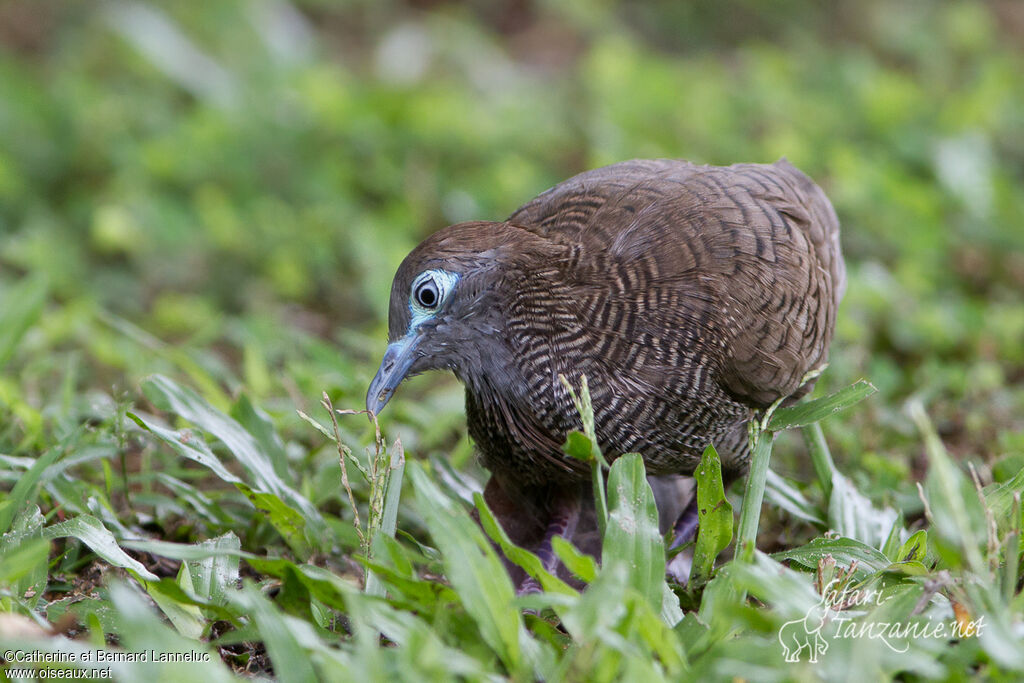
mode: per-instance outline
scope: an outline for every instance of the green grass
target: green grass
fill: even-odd
[[[1024,669],[1019,643],[1024,601],[1019,589],[1022,477],[982,490],[954,465],[918,404],[911,408],[928,452],[929,470],[922,492],[928,519],[913,533],[895,511],[874,507],[835,469],[827,452],[816,452],[819,472],[829,473],[830,494],[820,480],[794,497],[829,533],[770,555],[754,549],[760,504],[748,485],[740,514],[737,559],[709,565],[731,535],[733,515],[704,514],[709,499],[725,505],[716,454],[709,449],[698,478],[702,512],[698,543],[708,559],[689,587],[670,587],[663,578],[665,547],[657,529],[657,513],[639,456],[618,458],[608,472],[608,512],[601,566],[563,543],[557,553],[589,587],[581,593],[545,572],[535,556],[510,544],[476,493],[483,529],[470,518],[462,480],[421,462],[408,462],[410,486],[400,501],[402,449],[367,449],[366,458],[344,453],[359,474],[349,479],[353,499],[360,499],[366,527],[358,527],[339,501],[340,465],[324,482],[276,475],[272,454],[283,441],[257,408],[240,398],[225,412],[168,378],[155,375],[143,385],[147,397],[184,426],[176,430],[157,417],[110,408],[109,423],[77,430],[37,460],[7,458],[19,478],[0,513],[3,530],[3,604],[15,628],[5,647],[70,653],[115,645],[129,652],[207,652],[209,660],[197,663],[117,663],[113,671],[120,677],[163,675],[213,675],[272,670],[281,680],[450,677],[534,679],[671,680],[683,675],[719,678],[754,669],[771,678],[841,677],[853,667],[871,679],[893,675],[947,676],[966,666],[994,676]],[[784,664],[775,637],[783,624],[804,614],[826,587],[836,592],[877,591],[883,598],[843,614],[857,624],[893,624],[920,629],[960,618],[982,625],[977,638],[834,638],[820,664]],[[773,426],[801,425],[813,435],[818,418],[866,394],[857,384],[835,396],[778,411],[755,436],[753,473],[767,471]],[[172,471],[149,468],[117,474],[109,462],[118,441],[165,453]],[[491,540],[546,588],[542,594],[517,599]],[[62,624],[75,639],[30,637],[32,625]],[[70,478],[71,458],[98,466],[108,476]],[[134,501],[118,501],[124,476]],[[173,471],[180,458],[198,466]]]
[[[0,651],[206,652],[209,661],[111,663],[121,680],[269,675],[282,679],[755,680],[1018,679],[1024,669],[1020,491],[1024,488],[1024,89],[1024,57],[1013,3],[785,3],[769,11],[762,3],[541,3],[519,11],[475,4],[414,10],[397,3],[300,3],[298,24],[241,1],[162,5],[155,16],[217,64],[223,90],[205,90],[152,53],[153,23],[86,5],[21,11],[17,2],[0,8],[0,520]],[[358,409],[384,345],[383,324],[391,275],[403,255],[431,230],[462,219],[503,217],[533,195],[576,171],[625,158],[667,155],[711,163],[772,160],[784,154],[822,184],[839,211],[850,278],[828,368],[811,402],[775,411],[756,434],[754,472],[746,490],[722,491],[715,453],[708,451],[698,472],[702,525],[690,588],[667,585],[660,574],[665,551],[639,460],[623,457],[594,477],[608,481],[605,551],[599,563],[561,542],[555,550],[588,588],[577,592],[507,540],[479,496],[486,479],[466,435],[460,386],[441,376],[411,380],[387,408],[378,433],[365,417],[326,409]],[[815,610],[824,592],[856,602],[835,616],[819,663],[785,663],[779,629]],[[979,635],[895,639],[837,636],[836,627],[886,623],[917,629],[954,620],[984,624]],[[516,599],[498,552],[534,574],[545,594]],[[428,55],[423,73],[396,71],[405,49]],[[572,453],[589,460],[596,449],[584,433],[569,442]]]

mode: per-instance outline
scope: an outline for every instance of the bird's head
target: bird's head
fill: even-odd
[[[536,236],[506,223],[474,222],[450,226],[428,237],[404,259],[393,280],[389,312],[389,344],[367,394],[366,407],[372,414],[380,413],[404,378],[432,369],[452,369],[462,378],[479,374],[502,346],[503,312],[499,304],[500,294],[516,276],[516,262]]]

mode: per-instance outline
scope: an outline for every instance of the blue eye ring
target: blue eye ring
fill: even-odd
[[[409,307],[412,316],[410,322],[410,331],[426,320],[435,316],[449,298],[459,279],[459,274],[441,269],[430,269],[422,272],[414,279],[410,288],[409,301]]]

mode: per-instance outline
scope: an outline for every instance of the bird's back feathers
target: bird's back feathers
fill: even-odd
[[[400,307],[412,279],[423,267],[474,268],[484,276],[468,279],[460,296],[478,297],[480,310],[469,309],[477,327],[462,327],[465,335],[487,336],[489,346],[464,351],[475,354],[473,363],[449,362],[467,386],[467,423],[488,467],[502,480],[533,486],[586,476],[586,466],[560,453],[567,432],[581,425],[572,401],[557,377],[562,374],[576,384],[586,374],[591,388],[599,441],[608,457],[639,451],[652,474],[691,473],[708,441],[715,443],[729,472],[741,473],[748,457],[746,425],[753,413],[777,400],[807,391],[801,378],[825,362],[845,281],[836,214],[819,187],[784,159],[770,165],[699,166],[674,160],[628,161],[577,175],[532,199],[503,222],[454,225],[430,237],[409,256],[396,277],[392,301],[392,338],[405,333],[408,316]]]

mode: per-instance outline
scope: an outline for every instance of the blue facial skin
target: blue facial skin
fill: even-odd
[[[442,269],[431,269],[423,272],[414,279],[409,294],[410,323],[406,334],[402,339],[389,344],[376,374],[370,385],[366,399],[366,409],[376,416],[388,402],[399,384],[403,381],[416,358],[416,352],[421,336],[419,329],[423,323],[435,318],[449,299],[459,279],[459,275]]]

